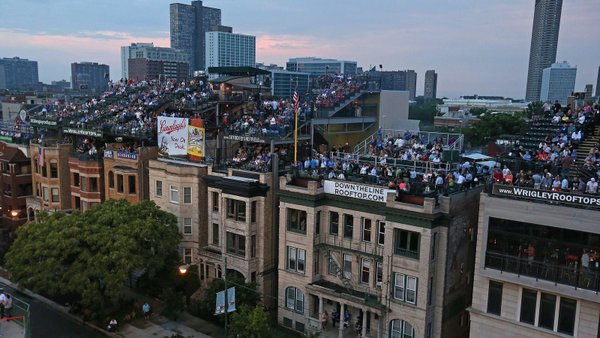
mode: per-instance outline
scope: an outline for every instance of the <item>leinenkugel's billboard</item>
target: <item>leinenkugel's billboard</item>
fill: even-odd
[[[189,154],[196,157],[205,157],[205,130],[202,126],[201,120],[193,119],[191,121],[187,118],[169,117],[160,116],[157,120],[159,152],[161,156],[181,155],[185,155]]]

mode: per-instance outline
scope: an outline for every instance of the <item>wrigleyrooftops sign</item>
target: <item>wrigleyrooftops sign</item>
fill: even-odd
[[[492,191],[493,195],[507,196],[511,197],[545,201],[552,202],[556,202],[572,204],[581,206],[600,207],[600,196],[595,195],[577,194],[563,192],[559,192],[512,186],[507,186],[495,184]]]
[[[324,180],[324,192],[330,194],[370,201],[381,202],[385,204],[388,192],[396,192],[393,190],[387,189],[384,187],[365,185],[346,181],[340,181]]]

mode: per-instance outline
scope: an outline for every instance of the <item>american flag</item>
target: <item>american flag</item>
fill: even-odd
[[[297,111],[299,108],[299,96],[297,92],[295,91],[293,95],[294,110]]]

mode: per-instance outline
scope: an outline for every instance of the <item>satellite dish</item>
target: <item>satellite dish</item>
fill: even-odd
[[[23,122],[26,121],[27,113],[27,111],[23,109],[20,112],[20,118]]]

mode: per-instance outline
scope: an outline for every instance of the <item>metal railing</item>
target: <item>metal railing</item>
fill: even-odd
[[[407,131],[414,135],[418,136],[419,140],[422,140],[426,143],[430,143],[436,140],[441,141],[443,150],[455,150],[462,151],[464,142],[464,134],[452,133],[428,132],[424,131],[402,130],[383,129],[374,133],[354,147],[354,153],[361,154],[368,154],[369,145],[374,141],[376,141],[382,138],[395,137],[402,137]]]
[[[397,158],[386,158],[385,163],[389,166],[405,169],[412,169],[419,173],[429,173],[441,170],[446,171],[450,170],[450,163],[444,162],[437,163],[430,161],[404,160]],[[381,165],[381,159],[375,156],[371,156],[358,153],[349,153],[331,152],[330,156],[331,160],[336,161],[338,160],[342,162],[353,161],[358,164]]]
[[[30,305],[26,302],[17,297],[12,296],[13,309],[11,315],[11,321],[17,324],[23,328],[24,332],[24,338],[31,338],[31,328],[30,309]]]
[[[358,241],[352,239],[346,238],[341,238],[337,235],[322,234],[315,237],[314,240],[314,246],[323,245],[350,250],[351,251],[359,252],[363,254],[378,257],[383,257],[383,247],[376,244],[372,242]]]
[[[543,280],[555,283],[593,291],[597,293],[600,291],[600,270],[594,267],[586,268],[580,267],[574,262],[567,264],[558,264],[552,261],[548,261],[528,260],[529,259],[499,253],[487,252],[485,258],[485,268],[489,268],[515,274],[519,276],[526,276],[535,278],[537,280]]]

